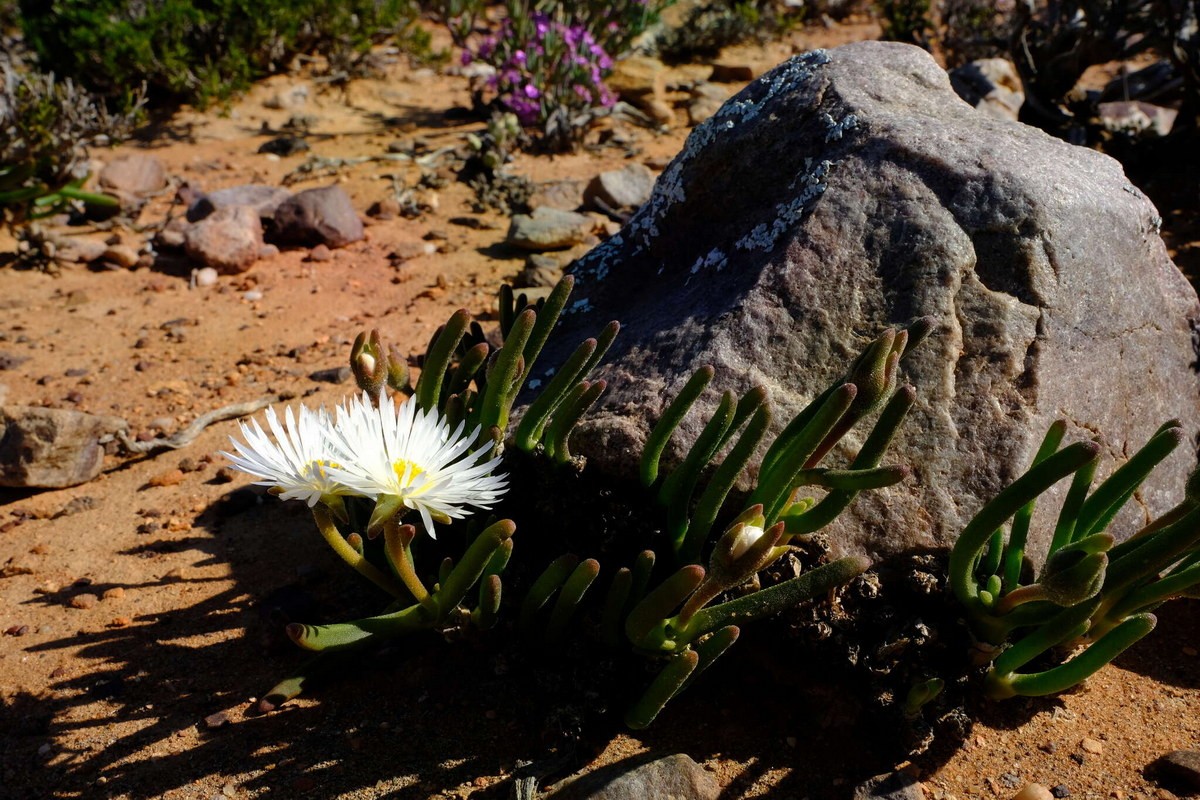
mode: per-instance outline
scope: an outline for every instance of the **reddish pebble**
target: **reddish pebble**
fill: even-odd
[[[172,486],[181,483],[184,479],[184,472],[179,469],[173,469],[150,478],[148,482],[149,486],[161,487]]]
[[[98,598],[95,594],[89,593],[81,593],[71,598],[70,603],[71,607],[79,609],[89,609],[94,607],[98,602]]]
[[[123,598],[125,594],[124,588],[120,587],[113,587],[103,591],[102,598],[106,600],[114,600]]]
[[[14,625],[4,630],[5,635],[12,636],[22,636],[29,632],[30,629],[28,625]]]
[[[119,616],[114,618],[108,623],[109,627],[119,628],[120,627],[126,627],[132,624],[132,620],[126,616]]]

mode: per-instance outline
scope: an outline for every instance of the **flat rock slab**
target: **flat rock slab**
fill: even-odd
[[[720,787],[714,776],[685,754],[676,754],[631,766],[626,762],[618,762],[568,782],[546,796],[546,800],[716,800],[720,794]]]
[[[711,412],[720,390],[766,386],[775,409],[775,430],[842,373],[853,356],[885,327],[927,315],[937,322],[932,337],[906,360],[904,370],[920,396],[887,460],[912,466],[914,478],[888,490],[865,493],[829,529],[836,548],[873,557],[950,544],[983,503],[1025,470],[1050,422],[1061,417],[1069,421],[1068,441],[1105,435],[1104,475],[1170,418],[1180,418],[1190,443],[1200,428],[1200,384],[1195,367],[1200,302],[1165,252],[1154,207],[1111,158],[976,110],[955,96],[945,72],[922,50],[895,43],[866,42],[796,56],[750,84],[696,130],[658,180],[651,198],[619,233],[575,263],[576,291],[534,377],[563,362],[578,342],[618,318],[622,331],[599,373],[610,389],[573,437],[572,448],[600,470],[632,478],[649,429],[696,368],[712,363],[718,375],[697,406]],[[1155,473],[1114,527],[1118,537],[1177,502],[1195,457],[1185,445]],[[1043,553],[1053,522],[1053,496],[1035,519],[1030,554]],[[664,460],[677,463],[699,432],[701,414],[691,414]],[[855,431],[825,463],[843,465],[866,433]]]
[[[99,439],[127,426],[121,418],[94,415],[70,410],[20,406],[7,406],[0,410],[0,487],[61,488],[85,483],[98,475],[102,467],[104,451]]]
[[[514,215],[506,238],[509,243],[520,248],[536,252],[565,249],[584,242],[590,234],[594,224],[591,218],[586,215],[547,206],[541,206],[534,209],[530,215]]]

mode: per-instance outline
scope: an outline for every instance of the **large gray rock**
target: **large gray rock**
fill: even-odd
[[[656,184],[653,196],[618,234],[576,262],[577,290],[537,372],[561,364],[575,344],[615,317],[624,327],[600,375],[611,387],[571,442],[598,469],[631,477],[650,428],[696,367],[712,363],[719,375],[698,406],[711,411],[718,390],[765,385],[776,409],[775,429],[835,378],[868,340],[888,325],[930,314],[937,330],[904,364],[920,398],[893,446],[890,460],[911,465],[914,478],[888,490],[866,493],[831,527],[836,546],[871,556],[949,544],[981,505],[1025,469],[1050,421],[1064,416],[1075,441],[1104,432],[1108,462],[1133,452],[1168,418],[1180,418],[1191,443],[1200,424],[1200,384],[1194,367],[1200,303],[1163,249],[1157,212],[1110,158],[974,110],[955,96],[944,73],[923,50],[900,44],[866,42],[797,56],[752,83],[696,130]],[[1132,506],[1156,514],[1176,502],[1194,458],[1187,444],[1155,473]],[[679,460],[699,430],[699,414],[692,413],[666,462]],[[1041,552],[1053,522],[1044,505],[1035,522],[1031,554]],[[841,464],[864,433],[854,431],[826,463]],[[1132,519],[1118,520],[1118,533],[1128,533]]]
[[[123,419],[89,414],[72,410],[19,406],[7,406],[0,410],[0,486],[17,487],[58,488],[72,486],[87,482],[98,475],[103,463],[104,451],[99,439],[127,426]]]

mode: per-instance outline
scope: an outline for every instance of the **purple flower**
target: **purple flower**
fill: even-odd
[[[525,51],[518,49],[513,54],[512,61],[517,64],[523,66],[527,65],[527,57]]]
[[[541,92],[536,86],[531,83],[527,83],[522,90],[526,97],[532,100],[536,100],[541,96]]]

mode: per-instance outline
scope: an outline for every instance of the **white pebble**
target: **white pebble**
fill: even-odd
[[[213,267],[206,267],[197,270],[195,274],[195,280],[196,286],[204,288],[212,286],[216,284],[218,280],[218,273]]]
[[[264,297],[262,291],[256,289],[247,291],[243,295],[243,299],[250,302],[255,302],[260,300]]]

